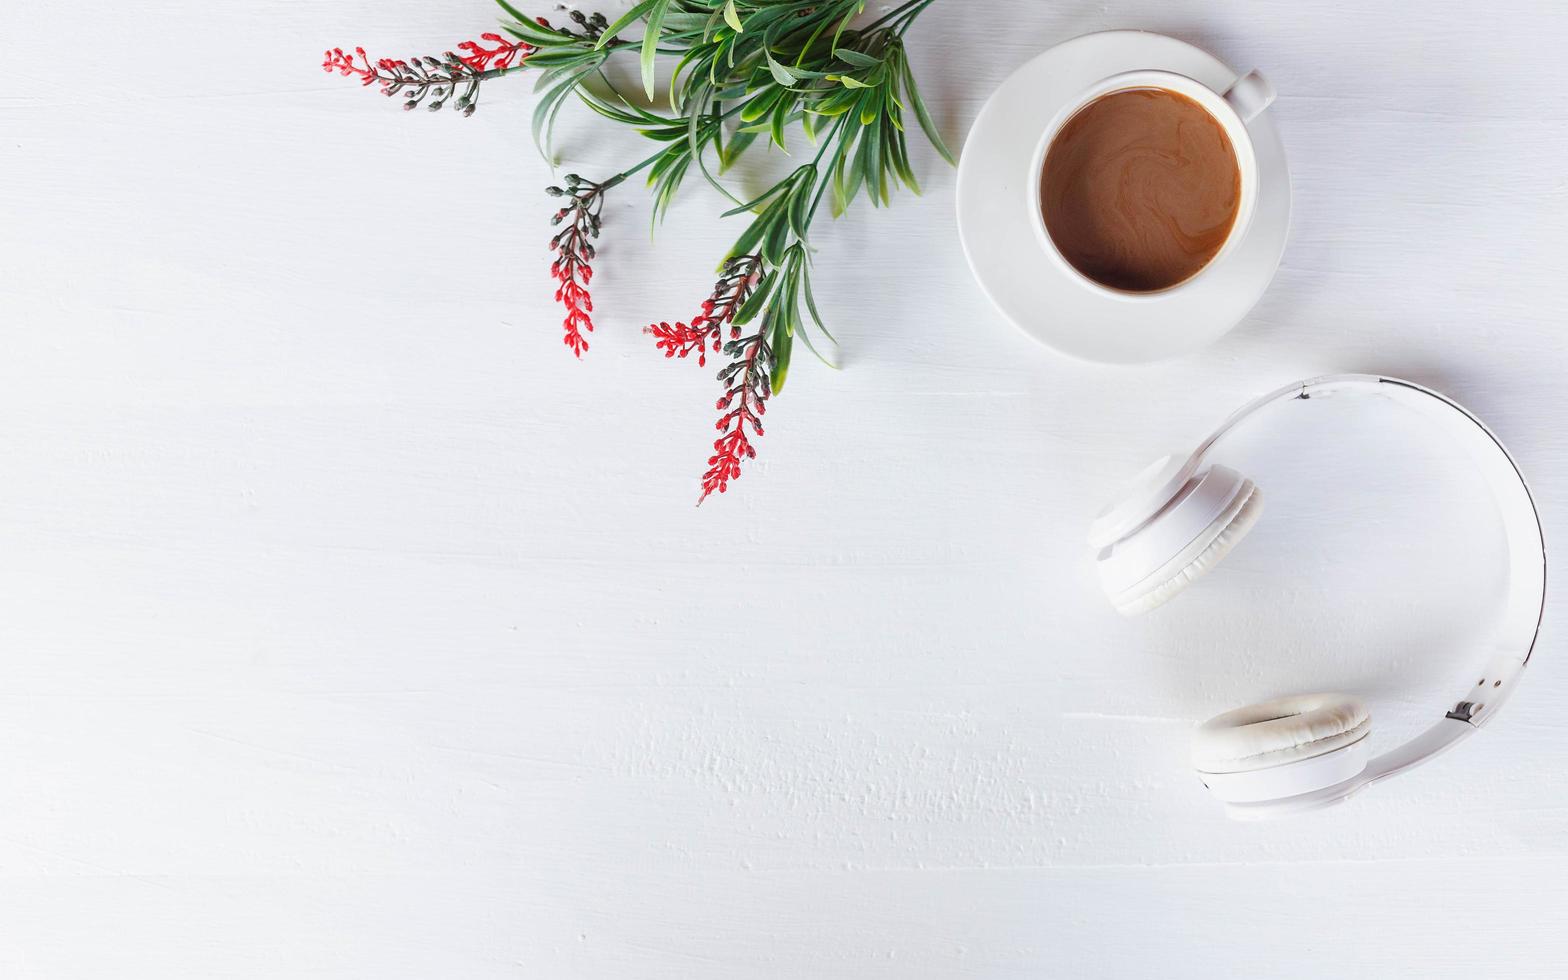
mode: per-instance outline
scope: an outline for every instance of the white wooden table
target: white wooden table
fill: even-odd
[[[1568,969],[1568,670],[1562,658],[1563,594],[1554,588],[1539,659],[1506,717],[1448,758],[1314,817],[1263,825],[1228,824],[1184,766],[1190,724],[1260,695],[1343,686],[1368,695],[1381,740],[1413,730],[1462,684],[1493,603],[1496,532],[1460,467],[1397,421],[1343,453],[1348,421],[1268,429],[1248,449],[1273,511],[1228,564],[1158,615],[1123,622],[1098,601],[1082,540],[1084,522],[1118,480],[1158,451],[1191,442],[1253,392],[1333,369],[1395,372],[1442,389],[1476,409],[1516,451],[1542,503],[1549,540],[1568,540],[1563,274],[1568,250],[1568,14],[1550,2],[942,2],[911,34],[923,85],[955,146],[992,87],[1050,43],[1108,26],[1161,29],[1270,74],[1295,181],[1294,231],[1276,284],[1242,327],[1199,356],[1133,371],[1065,363],[997,318],[969,279],[952,230],[953,173],[917,149],[927,194],[822,230],[817,292],[838,326],[842,373],[800,356],[751,469],[724,497],[691,507],[712,436],[713,371],[656,357],[641,324],[690,313],[737,226],[694,180],[650,246],[645,200],[631,187],[612,198],[594,292],[601,326],[581,364],[564,350],[545,272],[550,171],[530,147],[528,82],[492,83],[478,116],[410,114],[315,66],[331,44],[401,55],[445,48],[494,24],[486,0],[7,5],[0,12],[8,69],[0,117],[0,976],[31,977],[1011,978],[1016,977],[1561,977]],[[608,174],[640,146],[569,109],[559,143],[569,169]]]

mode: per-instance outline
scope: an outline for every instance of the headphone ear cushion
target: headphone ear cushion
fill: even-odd
[[[1230,552],[1255,526],[1262,512],[1263,503],[1262,492],[1248,480],[1241,494],[1216,517],[1180,556],[1134,592],[1124,595],[1115,602],[1115,608],[1124,615],[1130,616],[1144,613],[1164,604],[1222,561]]]
[[[1280,698],[1229,711],[1208,720],[1195,731],[1192,746],[1193,765],[1202,773],[1232,773],[1249,772],[1318,757],[1361,741],[1370,731],[1370,715],[1364,703],[1350,695],[1327,693]]]

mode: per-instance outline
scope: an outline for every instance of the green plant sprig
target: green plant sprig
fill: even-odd
[[[593,37],[540,26],[502,0],[501,5],[517,20],[505,29],[538,49],[528,61],[543,70],[537,87],[544,93],[533,115],[536,136],[547,153],[551,126],[566,97],[575,92],[592,110],[665,146],[623,175],[649,168],[654,220],[662,218],[694,163],[709,182],[734,200],[719,179],[760,136],[786,153],[788,133],[796,126],[817,149],[816,159],[725,214],[753,216],[725,257],[759,253],[766,271],[747,305],[735,315],[736,326],[761,318],[773,355],[772,392],[781,388],[789,368],[793,339],[810,323],[827,333],[810,287],[810,228],[825,197],[837,217],[863,192],[875,207],[887,204],[896,185],[920,192],[907,149],[905,115],[911,110],[922,132],[945,159],[953,160],[918,90],[902,36],[930,0],[907,2],[862,29],[851,26],[865,0],[644,0]],[[645,96],[654,98],[656,55],[680,56],[670,81],[668,115],[639,105],[608,81],[601,69],[612,54],[638,50]],[[623,42],[618,34],[642,20],[643,41]]]
[[[596,113],[659,144],[654,152],[620,173],[595,182],[570,174],[567,187],[551,189],[569,202],[553,219],[566,228],[551,241],[568,346],[580,356],[593,327],[588,286],[604,193],[644,170],[652,193],[652,221],[659,223],[693,170],[734,205],[724,215],[750,218],[720,263],[720,280],[691,323],[658,323],[649,328],[668,357],[722,350],[736,360],[721,372],[720,437],[703,482],[703,496],[723,489],[755,453],[746,432],[759,437],[767,400],[784,386],[796,337],[816,353],[807,324],[831,339],[811,288],[812,228],[824,202],[837,218],[863,194],[875,206],[888,205],[899,185],[920,193],[906,141],[911,119],[945,160],[954,162],[917,88],[903,36],[933,0],[909,0],[857,27],[866,0],[642,0],[615,20],[573,11],[564,27],[529,17],[509,0],[496,0],[509,19],[502,27],[527,54],[521,62],[465,43],[471,57],[450,56],[452,79],[436,95],[470,84],[525,68],[538,72],[532,126],[535,141],[548,160],[554,125],[565,103],[574,95]],[[787,153],[797,131],[814,150],[812,158],[748,201],[738,199],[720,178],[759,142]],[[324,67],[386,86],[400,81],[398,62],[354,62],[340,51],[329,52]],[[642,91],[633,99],[617,87],[604,67],[636,51]],[[667,102],[654,102],[661,58],[670,63]],[[461,105],[471,113],[474,92]],[[622,37],[640,25],[640,37]]]

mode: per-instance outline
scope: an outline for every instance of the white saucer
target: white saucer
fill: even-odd
[[[1168,36],[1136,31],[1111,31],[1082,36],[1055,46],[1021,67],[998,88],[976,118],[961,155],[956,196],[960,238],[974,277],[998,309],[1022,330],[1057,351],[1091,361],[1126,364],[1159,360],[1190,352],[1215,341],[1241,320],[1263,294],[1278,267],[1287,236],[1291,206],[1290,182],[1282,144],[1268,108],[1246,125],[1255,147],[1259,192],[1253,219],[1242,240],[1188,285],[1166,297],[1122,301],[1102,296],[1053,264],[1037,236],[1028,198],[1033,154],[1052,119],[1090,85],[1113,74],[1140,69],[1160,69],[1187,75],[1223,93],[1240,75],[1207,52]]]

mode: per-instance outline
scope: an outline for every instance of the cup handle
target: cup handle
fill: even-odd
[[[1237,79],[1223,96],[1237,113],[1243,122],[1247,123],[1271,105],[1277,94],[1272,84],[1258,71],[1252,70]]]

